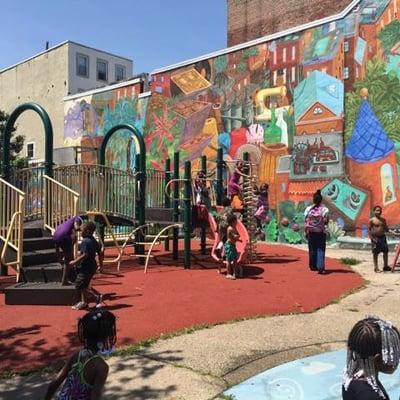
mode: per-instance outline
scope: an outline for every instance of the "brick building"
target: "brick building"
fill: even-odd
[[[287,0],[284,2],[273,0],[227,0],[228,12],[228,46],[232,46],[264,36],[278,32],[339,13],[345,9],[351,2],[351,0],[321,0],[317,1],[313,0]]]

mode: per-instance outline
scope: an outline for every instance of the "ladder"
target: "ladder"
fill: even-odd
[[[242,188],[244,209],[243,216],[243,221],[249,233],[250,240],[247,247],[248,260],[251,262],[255,260],[256,256],[256,252],[257,236],[256,237],[257,222],[255,217],[256,199],[256,195],[254,189],[256,182],[256,177],[252,175],[250,168],[249,175],[243,175],[243,190]]]

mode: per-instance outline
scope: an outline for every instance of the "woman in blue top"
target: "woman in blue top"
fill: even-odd
[[[62,369],[50,384],[46,393],[45,400],[50,400],[63,382],[65,382],[61,389],[57,398],[59,400],[96,400],[101,399],[102,391],[108,375],[109,367],[102,357],[105,354],[109,354],[113,351],[116,340],[116,317],[110,312],[103,309],[94,309],[78,321],[78,332],[79,338],[83,345],[81,350],[73,354]]]

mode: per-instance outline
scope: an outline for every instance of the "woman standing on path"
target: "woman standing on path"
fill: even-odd
[[[309,268],[313,271],[318,271],[319,274],[324,274],[325,270],[326,233],[325,228],[329,220],[328,214],[329,210],[322,204],[322,198],[321,191],[319,189],[313,196],[313,205],[307,207],[304,214],[305,216],[305,233],[308,241],[309,255]]]

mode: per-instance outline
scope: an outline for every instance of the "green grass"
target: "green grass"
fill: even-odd
[[[216,399],[217,400],[234,400],[237,398],[233,395],[228,395],[223,394],[219,395]]]
[[[359,259],[344,257],[346,258],[341,258],[340,261],[343,264],[352,266],[360,264],[363,261],[357,260]]]

